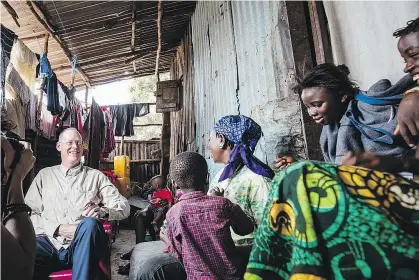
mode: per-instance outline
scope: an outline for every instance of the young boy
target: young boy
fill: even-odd
[[[208,169],[206,161],[200,154],[192,152],[185,152],[176,156],[172,162],[170,169],[170,176],[174,180],[176,187],[180,188],[183,194],[179,201],[168,212],[166,217],[167,227],[167,235],[171,253],[183,263],[188,279],[242,279],[244,271],[239,267],[240,257],[237,253],[230,231],[230,225],[238,235],[245,235],[254,231],[253,223],[239,206],[222,197],[206,196],[205,191]]]

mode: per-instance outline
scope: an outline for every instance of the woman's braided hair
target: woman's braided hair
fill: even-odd
[[[419,17],[414,20],[411,20],[406,23],[406,27],[397,29],[393,34],[394,37],[398,38],[414,32],[419,32]]]

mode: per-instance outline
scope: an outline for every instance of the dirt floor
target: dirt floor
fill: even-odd
[[[111,255],[111,270],[112,280],[127,280],[128,276],[119,275],[117,272],[118,270],[118,266],[128,263],[120,259],[120,255],[130,250],[135,244],[135,234],[134,230],[120,229],[120,230],[116,237],[115,243],[112,244]]]

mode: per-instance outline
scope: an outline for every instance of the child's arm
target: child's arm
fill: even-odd
[[[235,233],[242,236],[252,233],[254,230],[254,220],[253,220],[243,211],[239,205],[229,202],[231,215],[231,225]]]

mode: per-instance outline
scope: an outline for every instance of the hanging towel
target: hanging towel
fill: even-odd
[[[1,24],[0,49],[1,49],[0,54],[0,63],[1,87],[0,92],[1,90],[0,104],[3,106],[5,103],[5,84],[6,70],[8,66],[10,61],[11,51],[14,41],[16,37],[15,33],[10,30],[2,25]]]

